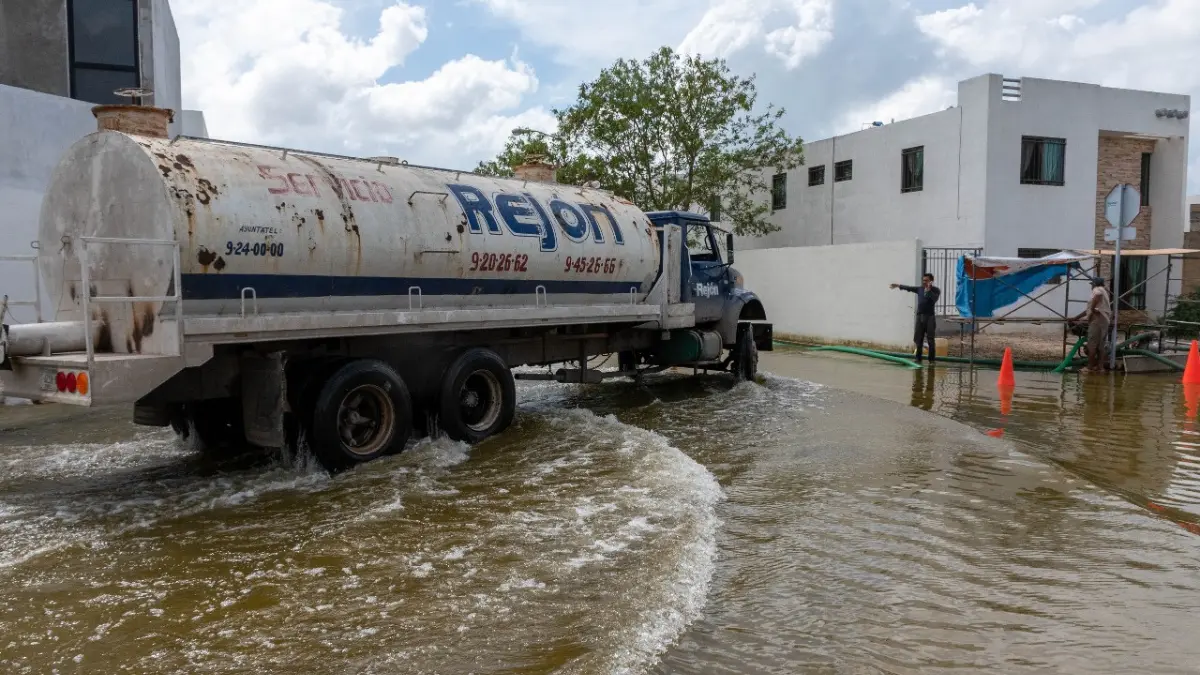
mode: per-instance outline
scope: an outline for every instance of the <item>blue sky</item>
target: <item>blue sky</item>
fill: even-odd
[[[497,152],[514,125],[552,129],[551,109],[571,102],[577,86],[619,57],[642,58],[661,45],[726,58],[735,72],[758,77],[760,99],[787,107],[786,127],[809,141],[859,129],[864,122],[912,117],[953,105],[958,80],[989,72],[1200,95],[1200,0],[641,0],[186,0],[170,0],[182,42],[185,107],[204,109],[213,136],[354,154],[393,154],[415,162],[468,168]],[[1200,193],[1200,147],[1192,146],[1191,193]]]

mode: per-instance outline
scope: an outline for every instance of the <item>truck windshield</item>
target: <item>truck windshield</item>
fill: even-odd
[[[687,230],[687,245],[692,262],[719,262],[720,258],[718,250],[714,248],[711,233],[708,227],[700,225],[688,225]]]

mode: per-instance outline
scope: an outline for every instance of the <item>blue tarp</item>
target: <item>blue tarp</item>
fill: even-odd
[[[965,273],[965,256],[958,259],[957,267],[956,306],[961,317],[972,318],[972,303],[974,307],[974,318],[992,318],[996,310],[1013,304],[1029,296],[1037,289],[1054,277],[1068,275],[1071,267],[1079,267],[1078,263],[1042,265],[1017,271],[992,278],[972,280]]]

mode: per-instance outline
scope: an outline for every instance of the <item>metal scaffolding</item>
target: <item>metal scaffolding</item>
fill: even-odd
[[[1025,323],[1039,325],[1054,323],[1062,323],[1062,356],[1066,363],[1072,324],[1080,313],[1072,313],[1072,305],[1087,304],[1089,300],[1072,298],[1071,281],[1076,280],[1089,282],[1099,276],[1104,258],[1115,259],[1115,251],[1105,250],[1064,251],[1090,257],[1090,264],[1085,267],[1080,261],[1064,262],[1046,262],[1046,266],[1065,265],[1067,269],[1065,281],[1038,288],[1036,293],[1024,291],[1004,281],[1004,276],[993,276],[989,278],[1018,294],[1023,301],[997,316],[981,318],[976,315],[976,282],[981,279],[972,267],[969,317],[953,317],[948,320],[959,324],[960,354],[969,328],[970,336],[969,362],[974,365],[976,358],[976,335],[992,325],[1010,323]],[[1173,302],[1192,302],[1178,298],[1179,292],[1173,292],[1174,282],[1182,282],[1182,261],[1184,256],[1200,252],[1192,249],[1155,249],[1151,250],[1121,250],[1122,257],[1154,257],[1165,256],[1167,260],[1165,267],[1126,289],[1114,301],[1113,322],[1118,323],[1122,306],[1128,311],[1146,311],[1131,305],[1128,301],[1152,280],[1165,275],[1163,312],[1165,317],[1159,322],[1131,322],[1125,326],[1125,337],[1127,341],[1133,337],[1135,330],[1141,328],[1143,333],[1158,333],[1158,353],[1162,353],[1164,335],[1172,325],[1190,323],[1166,321],[1165,316]],[[1061,312],[1042,301],[1045,296],[1064,286],[1064,302]],[[1013,315],[1034,303],[1050,312],[1050,316],[1036,317],[1019,317]],[[1121,273],[1116,265],[1110,263],[1111,276],[1107,280],[1111,290],[1114,275]],[[1200,328],[1200,324],[1189,324],[1189,328]],[[960,261],[975,257],[963,255]],[[1181,276],[1174,276],[1177,269]]]

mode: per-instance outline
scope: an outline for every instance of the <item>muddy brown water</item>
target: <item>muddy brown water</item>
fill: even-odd
[[[132,427],[124,410],[55,419],[53,412],[0,412],[0,673],[657,673],[1196,672],[1200,657],[1200,537],[1188,531],[1200,520],[1200,435],[1187,420],[1176,378],[1020,374],[1010,416],[1001,415],[994,371],[910,370],[851,357],[778,353],[763,356],[764,382],[733,387],[723,378],[660,377],[641,388],[621,380],[594,387],[523,383],[517,424],[504,435],[472,448],[439,439],[331,480],[304,453],[210,465],[167,434]]]

